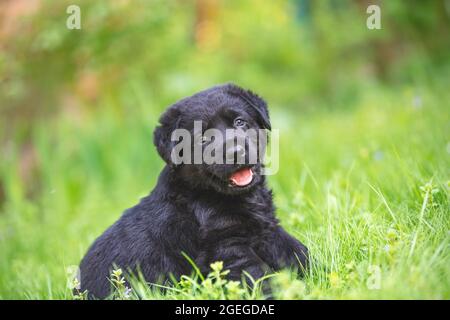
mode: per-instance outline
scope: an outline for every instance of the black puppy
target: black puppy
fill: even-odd
[[[91,247],[80,264],[81,290],[88,290],[90,297],[104,298],[110,294],[111,286],[108,278],[114,265],[126,270],[140,270],[148,283],[162,281],[172,274],[176,277],[192,273],[192,266],[182,254],[183,252],[193,259],[202,272],[207,273],[212,262],[223,261],[225,269],[230,269],[229,278],[240,280],[244,269],[256,279],[268,272],[291,266],[299,270],[306,268],[308,257],[307,248],[283,230],[275,217],[271,191],[266,188],[265,178],[261,173],[262,165],[260,161],[253,164],[174,164],[172,133],[175,129],[187,129],[194,138],[194,144],[199,142],[194,131],[194,121],[201,121],[203,129],[213,128],[221,130],[237,128],[243,130],[264,128],[270,130],[270,122],[266,103],[259,96],[232,84],[227,84],[214,87],[181,100],[170,107],[160,118],[160,124],[154,132],[154,142],[160,155],[167,164],[160,175],[155,189],[137,205],[125,211],[121,218],[100,236]],[[225,151],[225,156],[235,156],[243,150],[236,148]],[[206,142],[200,139],[200,144]]]

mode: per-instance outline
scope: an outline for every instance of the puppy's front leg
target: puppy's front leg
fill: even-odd
[[[243,235],[235,234],[229,234],[224,230],[220,231],[215,231],[209,234],[204,240],[204,249],[200,255],[198,260],[205,274],[210,271],[210,264],[216,261],[223,261],[225,270],[231,270],[227,277],[232,280],[241,280],[242,274],[244,270],[250,274],[255,279],[262,277],[269,268],[258,256],[250,246],[248,237]]]
[[[279,225],[265,240],[265,241],[256,247],[255,251],[269,266],[275,270],[278,270],[284,268],[292,268],[296,269],[302,273],[307,269],[309,256],[307,247],[290,235]]]

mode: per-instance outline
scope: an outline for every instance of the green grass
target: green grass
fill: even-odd
[[[310,112],[283,111],[283,106],[272,105],[273,128],[280,128],[280,172],[268,178],[274,191],[278,217],[285,228],[308,246],[313,259],[310,270],[304,279],[294,279],[288,271],[272,276],[274,296],[281,299],[411,298],[450,299],[450,219],[449,204],[450,172],[449,95],[443,90],[433,90],[423,87],[420,92],[421,103],[415,103],[413,90],[370,90],[362,99],[345,109]],[[122,214],[123,210],[131,206],[151,190],[163,165],[152,145],[152,129],[163,106],[145,95],[142,90],[131,96],[134,101],[133,111],[122,109],[119,102],[106,101],[98,111],[88,115],[64,113],[56,117],[57,121],[44,122],[34,130],[33,139],[39,161],[39,192],[27,197],[18,162],[18,145],[12,145],[0,164],[6,199],[0,211],[0,298],[39,299],[72,299],[72,295],[67,286],[67,268],[78,263],[92,241]],[[196,282],[185,276],[180,283],[165,292],[138,284],[136,290],[147,298],[194,299],[221,298],[262,298],[258,291],[253,292],[241,284],[227,281],[216,264],[210,278]],[[123,294],[117,294],[115,298],[124,298]]]

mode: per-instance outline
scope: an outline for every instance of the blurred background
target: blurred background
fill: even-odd
[[[366,91],[376,86],[386,86],[402,90],[406,85],[414,92],[420,83],[447,81],[449,73],[449,2],[445,0],[421,1],[382,1],[382,30],[366,29],[366,9],[372,1],[320,1],[298,0],[269,2],[208,0],[188,1],[75,1],[81,8],[81,30],[66,29],[66,7],[74,1],[6,0],[0,3],[0,129],[0,146],[3,157],[14,152],[19,154],[21,182],[28,197],[39,191],[40,159],[36,153],[34,137],[41,126],[48,130],[59,123],[61,117],[69,119],[73,126],[83,126],[90,121],[100,135],[105,117],[114,117],[115,126],[128,130],[136,130],[136,125],[126,125],[138,120],[149,131],[162,110],[178,99],[215,84],[231,81],[260,93],[268,100],[274,113],[293,112],[297,117],[313,109],[351,109]],[[5,201],[5,182],[0,180],[0,203]],[[149,132],[148,139],[142,146],[142,150],[151,149]],[[64,144],[62,137],[54,135],[55,143]]]
[[[384,145],[413,150],[418,146],[425,148],[421,157],[405,156],[406,161],[415,160],[429,176],[443,171],[442,179],[448,178],[448,143],[450,51],[450,0],[391,0],[387,1],[335,0],[226,1],[222,0],[148,0],[86,1],[2,0],[0,7],[0,295],[33,296],[32,291],[51,298],[51,293],[37,290],[53,279],[63,279],[64,265],[77,264],[90,242],[128,207],[150,190],[163,165],[152,145],[152,131],[161,112],[178,99],[219,83],[233,82],[261,94],[269,103],[273,126],[281,129],[282,152],[280,173],[271,179],[283,218],[303,199],[297,192],[301,185],[302,163],[306,163],[320,181],[340,168],[347,170],[356,160],[367,166],[359,173],[382,181],[397,172],[399,167],[392,166],[390,176],[380,174],[379,160],[390,156]],[[66,7],[76,3],[81,9],[81,30],[66,29]],[[366,26],[368,4],[378,4],[381,9],[381,30],[369,30]],[[299,216],[297,220],[314,222],[314,218]],[[411,119],[420,119],[416,126],[410,127]],[[381,133],[380,139],[373,139],[372,133]],[[385,185],[386,189],[396,189],[399,185]]]

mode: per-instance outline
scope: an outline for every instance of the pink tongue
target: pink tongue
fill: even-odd
[[[253,173],[251,169],[249,168],[245,168],[236,172],[231,175],[230,180],[233,183],[238,186],[245,186],[252,182],[253,177]]]

